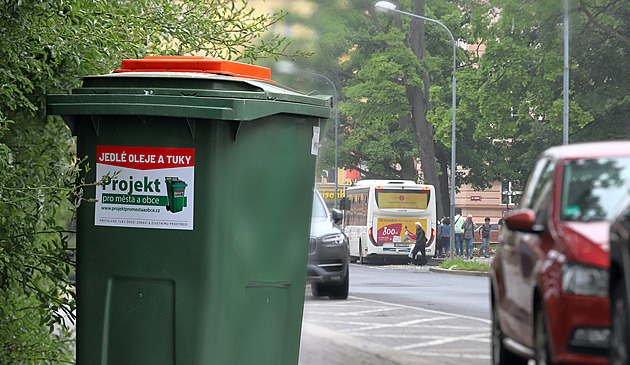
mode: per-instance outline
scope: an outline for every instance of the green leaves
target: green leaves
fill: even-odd
[[[458,158],[458,163],[470,168],[470,173],[462,180],[480,187],[490,178],[524,181],[537,155],[548,147],[561,143],[563,115],[563,30],[562,5],[554,1],[530,1],[500,0],[492,4],[501,9],[492,22],[488,22],[492,9],[485,9],[487,15],[473,13],[472,33],[484,41],[485,52],[477,62],[478,68],[468,68],[458,71],[458,141],[472,131],[472,139],[481,149],[487,139],[493,140],[479,164]],[[571,13],[570,74],[569,130],[571,142],[630,137],[628,108],[625,102],[630,78],[627,53],[629,48],[623,39],[601,30],[592,20],[582,14],[586,11],[596,9],[599,21],[611,25],[629,22],[620,9],[620,2],[610,2],[604,5],[594,1],[580,1],[580,10]],[[446,120],[446,110],[437,107],[435,113]]]
[[[285,55],[289,41],[279,36],[263,37],[263,33],[286,16],[283,12],[257,16],[246,1],[210,0],[157,0],[137,1],[115,0],[30,0],[12,1],[0,1],[0,151],[0,363],[44,363],[73,362],[72,339],[66,328],[74,318],[74,293],[68,277],[74,270],[71,260],[74,210],[78,204],[82,184],[95,183],[82,181],[74,153],[75,145],[68,129],[60,118],[46,117],[44,111],[46,94],[66,93],[81,82],[78,77],[111,72],[125,58],[140,58],[150,54],[169,55],[197,54],[226,59],[253,61],[259,58],[304,55],[299,50]]]
[[[371,176],[403,177],[402,172],[393,167],[406,165],[405,161],[417,155],[413,140],[413,130],[409,124],[407,128],[399,123],[412,111],[404,92],[407,84],[422,87],[421,73],[423,65],[404,44],[404,35],[399,31],[395,30],[390,33],[378,35],[372,38],[370,45],[380,44],[379,50],[367,55],[361,67],[347,83],[345,89],[347,100],[341,109],[342,114],[353,117],[347,124],[349,136],[344,150],[352,151],[352,164],[356,165],[366,160]],[[407,171],[407,176],[415,177],[415,171]]]
[[[59,124],[48,123],[40,126],[27,120],[12,124],[5,120],[0,123],[0,221],[2,228],[0,232],[0,358],[9,362],[34,361],[62,359],[57,347],[64,346],[69,337],[59,335],[51,336],[50,331],[55,324],[61,322],[62,313],[73,319],[74,295],[69,289],[68,276],[72,270],[69,254],[68,237],[65,233],[72,213],[68,201],[75,177],[70,171],[71,161],[66,146],[69,136],[67,129]]]

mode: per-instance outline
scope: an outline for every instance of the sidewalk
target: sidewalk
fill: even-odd
[[[474,276],[482,276],[486,277],[490,275],[488,271],[475,271],[459,270],[440,268],[445,259],[435,258],[430,258],[427,265],[392,264],[370,264],[364,265],[376,270],[400,270],[412,272],[430,272]],[[490,265],[494,259],[494,255],[492,255],[488,258],[475,256],[473,259],[464,259],[465,262],[477,262]],[[349,264],[352,266],[361,264]]]

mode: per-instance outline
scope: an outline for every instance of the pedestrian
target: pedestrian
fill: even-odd
[[[454,232],[455,240],[455,250],[457,256],[463,256],[464,253],[463,248],[463,241],[464,241],[463,237],[464,231],[462,227],[465,219],[461,216],[462,211],[460,207],[455,209],[456,214],[453,220],[452,228]]]
[[[466,244],[466,257],[472,259],[473,247],[474,232],[477,228],[476,224],[473,222],[472,218],[473,218],[472,214],[468,214],[467,217],[462,226],[463,230],[463,237]]]
[[[448,257],[450,253],[450,221],[449,217],[445,217],[440,225],[439,234],[439,238],[441,247],[444,254],[442,257]]]
[[[442,224],[442,220],[437,220],[436,225],[436,250],[435,255],[434,257],[438,258],[442,257],[444,251],[442,246],[440,236],[441,238]]]
[[[426,258],[426,251],[425,253],[427,238],[426,240],[426,235],[424,230],[422,227],[420,222],[415,222],[416,232],[416,239],[415,244],[413,249],[409,255],[410,260],[410,264],[418,264],[416,257],[419,251],[423,255],[419,265],[425,265],[427,261]]]
[[[491,231],[490,219],[489,217],[485,217],[484,222],[484,224],[479,227],[478,230],[481,231],[482,241],[481,247],[479,253],[479,257],[483,256],[487,258],[489,255],[490,229]]]

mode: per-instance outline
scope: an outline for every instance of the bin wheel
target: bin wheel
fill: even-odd
[[[167,203],[166,208],[167,209],[165,210],[170,211],[170,207]]]

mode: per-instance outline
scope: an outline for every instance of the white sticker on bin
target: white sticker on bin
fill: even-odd
[[[97,180],[104,179],[102,184],[96,186],[95,225],[160,229],[193,230],[194,190],[194,148],[133,147],[125,146],[97,146],[96,167]]]
[[[314,155],[318,155],[319,141],[320,131],[320,127],[318,126],[313,126],[313,133],[311,150],[311,154]]]

